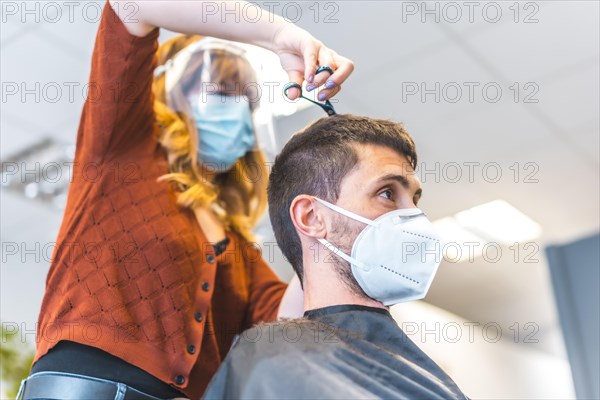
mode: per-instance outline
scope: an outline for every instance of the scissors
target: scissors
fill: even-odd
[[[317,102],[313,100],[302,95],[302,85],[292,82],[290,82],[284,86],[283,92],[287,96],[288,89],[294,88],[298,89],[300,93],[299,97],[301,97],[317,105],[323,109],[329,116],[335,115],[337,114],[334,109],[331,103],[327,100],[323,103]],[[323,71],[327,71],[332,75],[334,71],[330,67],[326,66],[322,66],[317,69],[316,74],[317,74]]]

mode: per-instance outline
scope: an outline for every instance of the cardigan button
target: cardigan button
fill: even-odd
[[[206,292],[208,292],[210,289],[210,284],[207,282],[203,282],[202,285],[202,289]]]
[[[212,254],[208,254],[206,257],[206,261],[211,264],[215,262],[215,258]]]
[[[202,322],[203,318],[203,317],[202,313],[198,311],[199,312],[195,312],[194,317],[197,322]]]
[[[194,345],[190,344],[189,346],[188,344],[187,350],[189,354],[194,354],[196,351],[196,347]]]
[[[185,377],[181,375],[177,375],[175,378],[175,383],[178,385],[183,385],[185,382]]]

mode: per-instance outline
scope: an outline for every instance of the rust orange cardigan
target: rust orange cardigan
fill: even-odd
[[[230,242],[225,252],[217,257],[191,211],[178,207],[169,184],[157,181],[168,169],[165,153],[155,139],[156,129],[151,88],[159,28],[142,38],[131,35],[107,1],[103,10],[94,48],[88,95],[81,115],[72,177],[66,209],[46,282],[46,289],[38,322],[36,361],[45,354],[60,340],[69,340],[99,348],[141,368],[194,398],[199,398],[230,347],[234,335],[256,323],[275,319],[279,304],[287,285],[279,280],[262,258],[259,250],[235,233],[227,232]]]

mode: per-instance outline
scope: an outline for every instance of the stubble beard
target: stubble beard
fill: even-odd
[[[355,239],[364,228],[361,224],[353,221],[349,222],[347,217],[343,216],[335,216],[332,222],[332,230],[329,242],[347,255],[351,255],[352,247]],[[352,294],[364,299],[372,300],[362,289],[356,280],[352,272],[350,263],[332,253],[329,259],[341,281]]]

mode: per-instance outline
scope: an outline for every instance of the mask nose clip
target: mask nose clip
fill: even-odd
[[[411,215],[398,215],[392,218],[392,222],[395,224],[399,224],[411,219],[413,219],[417,217],[426,216],[426,214],[425,213],[421,211],[421,212]]]

